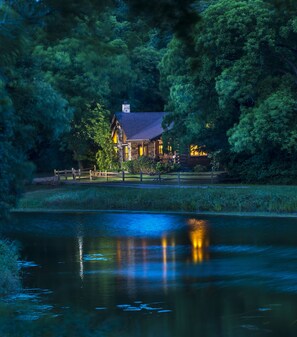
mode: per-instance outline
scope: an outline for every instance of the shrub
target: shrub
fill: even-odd
[[[193,170],[198,173],[201,172],[206,172],[208,169],[208,167],[204,165],[197,164],[194,168]]]
[[[0,294],[6,294],[20,289],[19,269],[17,259],[18,261],[18,250],[15,244],[11,242],[4,240],[0,240]]]
[[[132,174],[136,174],[142,172],[146,174],[153,174],[157,172],[156,167],[156,163],[154,159],[148,157],[142,156],[135,160],[125,162],[123,166],[124,168],[128,170],[128,172]]]
[[[180,169],[180,165],[175,163],[167,162],[159,162],[156,164],[156,168],[157,172],[162,173],[167,173],[175,171],[178,171]]]
[[[165,173],[176,171],[180,169],[180,165],[170,162],[158,162],[153,159],[148,157],[142,156],[135,160],[128,161],[123,163],[123,169],[127,170],[129,173],[133,174],[137,174],[141,172],[146,174]]]
[[[127,161],[122,163],[122,168],[126,171],[127,171],[131,174],[136,174],[137,172],[136,161],[134,160],[130,160],[132,161]]]

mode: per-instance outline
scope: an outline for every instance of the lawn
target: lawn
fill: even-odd
[[[57,187],[36,187],[26,192],[19,202],[18,210],[30,209],[57,210],[61,209],[76,210],[117,210],[150,211],[189,212],[255,212],[292,213],[297,212],[297,186],[248,186],[238,185],[230,186],[218,185],[204,186],[192,188],[169,187],[151,188],[147,187],[143,188],[116,186],[104,186],[104,184],[89,184],[85,185],[61,185]]]

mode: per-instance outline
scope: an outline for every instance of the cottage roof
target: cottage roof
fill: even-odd
[[[115,114],[116,118],[125,132],[128,141],[151,140],[158,137],[163,134],[162,122],[166,112],[143,112],[125,113],[119,112]]]

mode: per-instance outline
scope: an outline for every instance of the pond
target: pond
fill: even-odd
[[[112,336],[171,337],[194,336],[220,337],[271,336],[297,336],[297,220],[278,218],[253,218],[156,214],[98,213],[28,213],[16,214],[13,226],[3,228],[4,235],[19,242],[22,254],[22,272],[24,291],[20,294],[7,297],[0,304],[0,336]]]

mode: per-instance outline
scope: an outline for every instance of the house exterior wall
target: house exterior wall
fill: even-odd
[[[131,160],[134,160],[138,158],[138,143],[134,142],[131,142]]]
[[[130,142],[131,146],[131,159],[133,160],[138,159],[140,155],[139,152],[139,147],[143,147],[144,148],[143,155],[145,155],[151,158],[155,158],[158,156],[156,150],[157,148],[156,141],[148,141],[140,142],[142,141],[139,141],[135,142]]]

